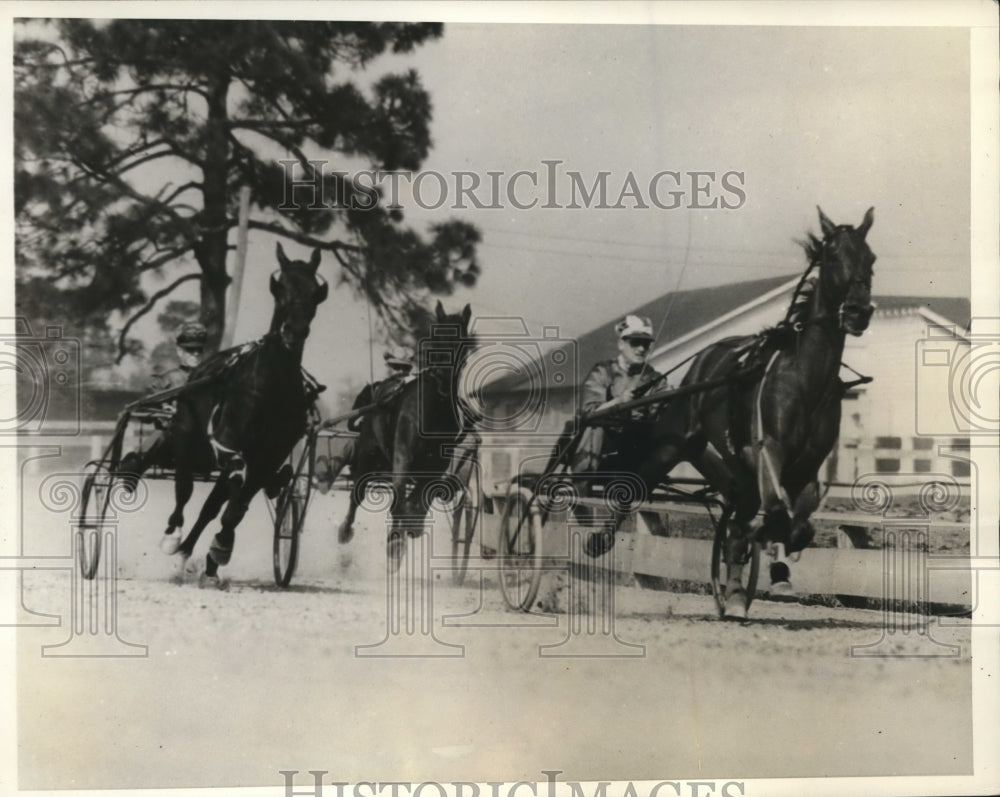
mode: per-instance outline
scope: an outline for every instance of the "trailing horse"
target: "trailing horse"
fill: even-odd
[[[281,466],[306,429],[307,409],[321,388],[305,383],[301,366],[304,344],[318,305],[328,297],[328,284],[317,276],[321,252],[315,249],[309,262],[289,261],[279,243],[277,249],[279,269],[271,275],[270,288],[275,304],[269,332],[259,341],[214,355],[192,371],[191,382],[205,378],[208,386],[192,388],[191,396],[182,396],[169,432],[175,451],[175,485],[176,505],[165,532],[165,548],[189,557],[202,531],[226,504],[220,528],[206,557],[205,579],[217,582],[218,566],[229,563],[234,543],[234,534],[254,495],[263,487],[271,494],[280,489]],[[176,542],[184,522],[183,510],[192,493],[194,472],[207,470],[213,464],[222,471],[184,542]]]
[[[387,549],[390,565],[397,568],[405,547],[405,537],[422,534],[431,500],[439,489],[451,463],[452,449],[462,434],[466,413],[459,398],[459,376],[469,348],[468,327],[471,311],[468,304],[460,314],[446,314],[439,301],[431,335],[420,347],[417,375],[385,404],[367,412],[360,422],[351,467],[354,483],[347,515],[339,526],[338,539],[342,544],[352,539],[355,514],[368,485],[375,481],[392,481],[393,493]]]
[[[870,208],[859,227],[833,224],[819,209],[822,240],[811,235],[804,245],[810,264],[798,285],[787,321],[759,336],[726,339],[705,348],[695,358],[681,383],[683,387],[749,371],[753,376],[679,398],[661,410],[636,472],[649,492],[680,461],[690,461],[722,495],[728,507],[723,519],[733,532],[725,553],[729,573],[726,591],[726,616],[746,617],[745,598],[740,580],[751,539],[781,543],[790,555],[808,546],[814,533],[808,518],[819,504],[818,469],[835,444],[840,426],[842,383],[838,377],[846,334],[862,335],[872,315],[871,286],[875,257],[865,240],[874,218]],[[771,569],[772,583],[788,582],[788,565],[781,556]],[[609,547],[606,534],[590,547]],[[765,516],[760,524],[753,522],[762,508]]]

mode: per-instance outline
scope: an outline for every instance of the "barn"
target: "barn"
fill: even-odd
[[[966,459],[948,457],[949,450],[968,446],[968,422],[948,398],[954,393],[955,373],[969,352],[970,301],[965,297],[873,296],[875,310],[869,329],[859,338],[847,337],[844,364],[874,378],[872,383],[851,389],[844,398],[840,440],[820,474],[826,481],[851,483],[861,474],[880,473],[899,479],[911,474],[946,473],[962,482],[970,476]],[[618,356],[613,326],[618,317],[608,319],[574,340],[560,340],[555,329],[547,329],[532,342],[534,359],[515,363],[510,342],[486,338],[476,357],[501,363],[498,375],[483,386],[480,392],[494,422],[487,438],[491,450],[484,463],[491,481],[505,480],[519,468],[536,469],[567,419],[575,413],[578,387],[594,363]],[[775,277],[664,294],[632,311],[651,318],[658,336],[649,360],[659,372],[671,371],[669,383],[676,386],[683,377],[687,359],[707,345],[727,336],[753,334],[783,318],[799,278]],[[841,377],[848,382],[855,376],[845,369]]]

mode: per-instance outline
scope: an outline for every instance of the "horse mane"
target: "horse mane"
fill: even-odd
[[[809,261],[795,288],[783,319],[775,325],[763,328],[755,337],[752,347],[757,356],[761,356],[765,353],[788,348],[794,345],[801,324],[807,320],[811,307],[811,300],[816,287],[816,277],[812,272],[818,267],[824,242],[809,232],[807,240],[797,242],[803,247]]]

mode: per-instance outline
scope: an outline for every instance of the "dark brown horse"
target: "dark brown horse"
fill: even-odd
[[[235,530],[245,514],[252,498],[261,489],[276,490],[281,466],[305,431],[308,407],[316,392],[304,382],[301,364],[304,346],[318,305],[328,297],[328,284],[317,275],[321,252],[315,249],[309,262],[289,260],[278,243],[279,270],[271,274],[270,287],[275,305],[269,332],[258,342],[214,355],[195,369],[190,381],[208,378],[208,386],[195,388],[179,402],[170,437],[175,441],[176,480],[176,505],[165,534],[176,539],[183,522],[183,509],[192,492],[192,473],[206,468],[206,460],[222,470],[188,536],[175,549],[186,558],[190,556],[204,528],[226,507],[206,560],[205,579],[216,582],[218,567],[229,562],[233,547]]]
[[[819,209],[822,239],[811,236],[805,245],[810,265],[799,285],[789,320],[762,336],[725,339],[698,353],[681,384],[688,385],[724,377],[757,365],[756,376],[675,400],[660,413],[651,436],[652,442],[636,471],[649,491],[680,461],[690,461],[721,494],[732,514],[727,554],[726,616],[746,617],[746,604],[740,578],[751,539],[781,543],[789,555],[807,547],[814,533],[808,519],[819,503],[817,471],[835,444],[839,430],[842,390],[839,372],[846,334],[862,335],[872,315],[871,286],[875,257],[865,240],[874,218],[870,208],[859,227],[833,224]],[[788,565],[781,556],[771,570],[772,582],[788,581]],[[763,521],[754,522],[762,508]],[[815,281],[806,280],[815,271]]]
[[[393,493],[387,549],[390,565],[397,568],[405,547],[405,537],[422,533],[432,497],[440,490],[452,458],[451,451],[463,431],[465,413],[459,397],[459,376],[469,349],[468,327],[472,309],[467,305],[460,314],[447,315],[439,301],[430,338],[420,342],[417,376],[386,404],[367,413],[360,425],[351,465],[355,485],[351,492],[348,513],[340,525],[338,537],[343,544],[353,537],[353,524],[358,506],[371,482],[392,481]]]

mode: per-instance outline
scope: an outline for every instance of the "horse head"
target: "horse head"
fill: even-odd
[[[814,265],[819,267],[819,300],[830,315],[835,313],[840,331],[856,336],[861,335],[867,327],[874,309],[871,302],[871,283],[873,275],[873,265],[876,259],[865,239],[874,219],[874,208],[869,208],[857,229],[849,225],[836,225],[817,207],[823,235],[822,241],[810,235],[811,241],[808,247]]]
[[[316,274],[320,263],[320,249],[315,249],[309,261],[291,260],[286,256],[280,243],[277,243],[277,256],[280,268],[271,274],[270,289],[276,303],[269,332],[279,333],[282,344],[291,349],[300,349],[309,333],[311,323],[318,307],[328,297],[328,283]]]
[[[429,346],[424,347],[432,362],[421,363],[424,366],[446,365],[457,373],[461,368],[469,353],[469,321],[471,317],[471,307],[467,304],[460,313],[447,314],[439,300],[435,309],[435,319],[431,326]],[[444,355],[446,351],[451,355]]]

